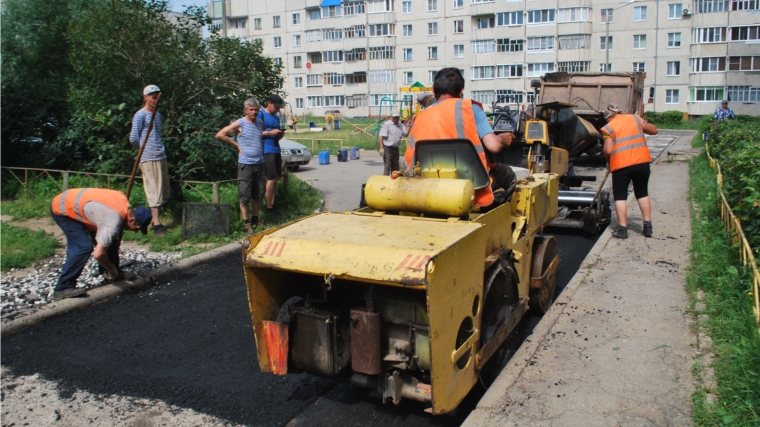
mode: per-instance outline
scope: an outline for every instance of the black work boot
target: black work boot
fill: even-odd
[[[651,221],[645,221],[643,224],[643,230],[642,232],[643,236],[647,237],[651,237],[653,234],[653,229]]]
[[[617,226],[613,233],[612,232],[613,237],[621,239],[626,239],[628,238],[628,234],[627,227],[625,226]]]
[[[73,298],[83,296],[87,293],[87,290],[82,288],[76,289],[78,288],[69,288],[67,289],[54,291],[52,297],[53,301],[59,301],[63,299],[69,298]]]

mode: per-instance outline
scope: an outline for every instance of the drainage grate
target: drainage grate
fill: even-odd
[[[183,203],[182,218],[182,224],[183,238],[190,238],[198,236],[202,234],[209,235],[216,235],[223,234],[227,237],[230,233],[230,205],[227,203],[188,203]]]

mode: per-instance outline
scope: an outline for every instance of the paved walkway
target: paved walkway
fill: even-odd
[[[586,263],[515,355],[463,425],[469,426],[679,426],[691,424],[691,398],[694,388],[691,372],[695,351],[685,310],[688,306],[684,269],[687,265],[691,231],[688,200],[688,166],[683,157],[665,154],[654,167],[649,186],[653,209],[654,237],[645,239],[641,234],[642,219],[637,204],[629,202],[628,220],[630,237],[626,240],[613,239],[609,228],[586,259]],[[691,135],[683,135],[667,150],[671,153],[691,151]]]

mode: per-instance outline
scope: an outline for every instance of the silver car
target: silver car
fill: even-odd
[[[281,139],[279,143],[281,150],[281,155],[284,166],[294,171],[299,169],[301,165],[306,165],[310,162],[312,155],[309,149],[305,146],[297,142],[286,139]]]

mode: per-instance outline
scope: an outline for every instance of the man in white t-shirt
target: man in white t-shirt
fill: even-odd
[[[409,132],[404,124],[400,123],[400,113],[396,110],[391,111],[391,119],[383,124],[379,132],[378,141],[383,150],[384,164],[384,175],[388,176],[394,171],[399,171],[399,144],[402,137],[407,136]]]

